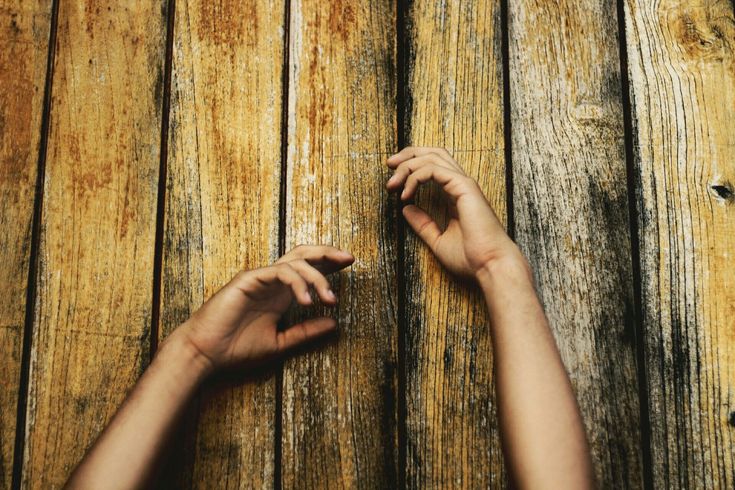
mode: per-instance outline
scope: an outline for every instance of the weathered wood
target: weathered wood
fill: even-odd
[[[559,1],[509,2],[509,54],[513,171],[513,199],[517,241],[532,264],[539,292],[562,355],[573,382],[591,445],[596,475],[602,488],[634,488],[642,486],[638,392],[636,365],[633,285],[620,69],[616,14],[607,1],[598,0],[591,2]]]
[[[206,0],[183,0],[176,4],[164,239],[161,316],[161,333],[163,337],[183,321],[238,271],[267,265],[277,258],[278,248],[281,124],[281,78],[284,43],[284,5],[283,1],[213,2]],[[174,487],[231,488],[271,488],[274,478],[275,381],[273,376],[237,387],[207,386],[198,406],[199,414],[188,421],[181,453],[173,455],[172,466],[179,475],[167,475]]]
[[[20,0],[7,0],[0,3],[0,110],[0,230],[0,344],[0,470],[0,488],[10,488],[12,469],[20,375],[21,353],[26,304],[26,292],[30,253],[31,229],[41,134],[41,122],[49,38],[51,2],[47,0],[24,2]]]
[[[651,427],[652,476],[655,488],[734,488],[735,482],[735,276],[733,270],[735,243],[735,205],[733,198],[735,179],[735,134],[733,120],[735,110],[735,21],[732,3],[726,0],[663,1],[654,3],[626,0],[625,7],[634,132],[638,214],[646,367]]]
[[[407,227],[404,246],[406,296],[405,359],[406,387],[406,482],[410,488],[502,488],[505,481],[493,396],[492,349],[486,308],[478,291],[460,284],[440,266],[431,253]],[[411,101],[406,123],[409,143],[413,145],[447,147],[466,172],[477,180],[500,218],[505,222],[506,208],[501,56],[500,3],[494,0],[463,3],[421,0],[413,2],[407,18],[409,58],[407,91]],[[434,189],[426,188],[416,202],[436,216],[444,216],[445,208]]]
[[[60,6],[43,207],[35,319],[32,343],[23,481],[23,487],[59,487],[118,406],[143,369],[148,356],[159,157],[165,23],[165,1],[116,4],[89,2],[62,2]]]
[[[395,488],[397,471],[396,408],[397,321],[395,263],[395,210],[383,186],[389,174],[383,161],[395,148],[395,5],[390,1],[324,2],[292,0],[290,13],[289,120],[287,175],[286,249],[301,243],[327,243],[349,250],[357,257],[354,265],[333,283],[341,304],[332,312],[339,321],[338,341],[288,361],[283,369],[282,483],[284,488],[348,487],[371,488]]]

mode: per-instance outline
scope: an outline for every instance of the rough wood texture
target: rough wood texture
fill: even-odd
[[[641,487],[642,479],[639,427],[639,408],[635,354],[634,305],[624,135],[616,14],[607,1],[598,0],[590,2],[560,1],[509,2],[510,93],[513,160],[513,193],[516,239],[533,266],[539,292],[562,355],[573,382],[590,440],[597,477],[602,488]]]
[[[283,55],[283,1],[213,2],[207,0],[177,1],[174,45],[163,261],[161,335],[165,335],[183,321],[238,271],[266,265],[277,258],[278,243],[281,125],[281,75]],[[174,456],[174,487],[231,488],[271,488],[274,478],[275,381],[273,376],[240,386],[208,386],[201,398],[201,412],[188,420],[182,451]]]
[[[140,373],[148,357],[160,136],[162,82],[165,38],[165,3],[129,2],[117,6],[92,2],[63,2],[60,7],[43,208],[35,320],[32,343],[23,481],[23,487],[45,488],[61,486],[76,463],[116,409]]]
[[[20,372],[21,352],[25,314],[32,221],[38,160],[49,35],[51,2],[47,0],[24,2],[20,0],[5,0],[0,3],[0,131],[0,249],[0,351],[2,355],[0,359],[0,488],[10,488],[12,469]]]
[[[338,341],[285,363],[283,378],[283,435],[282,480],[284,488],[350,487],[363,488],[395,488],[397,475],[396,406],[397,320],[395,270],[395,210],[383,186],[389,173],[384,163],[387,154],[395,149],[395,6],[391,1],[325,2],[294,0],[291,5],[290,24],[289,103],[286,232],[286,249],[301,243],[329,243],[352,251],[357,262],[333,284],[341,303],[333,313],[340,324]]]
[[[732,197],[735,183],[735,133],[733,123],[735,108],[735,25],[732,2],[704,0],[647,2],[627,0],[625,6],[635,145],[635,158],[642,281],[642,298],[651,431],[652,473],[655,488],[735,488],[735,276],[733,272],[733,253],[735,249],[735,203]]]
[[[488,319],[484,302],[478,291],[461,285],[442,268],[430,252],[406,225],[405,257],[406,311],[405,345],[406,349],[406,482],[410,488],[500,488],[506,485],[493,398],[492,350]],[[407,116],[408,142],[413,145],[447,147],[468,174],[477,179],[501,220],[505,221],[506,209],[500,23],[500,3],[493,0],[464,3],[421,0],[414,2],[408,14],[407,25],[410,52],[407,90],[412,101]],[[435,189],[425,188],[416,202],[436,216],[444,216],[445,206]]]

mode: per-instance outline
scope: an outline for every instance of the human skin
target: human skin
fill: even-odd
[[[507,466],[514,485],[519,488],[591,488],[594,484],[590,454],[580,413],[569,380],[533,284],[533,277],[527,261],[506,233],[475,181],[468,177],[450,154],[443,149],[410,147],[388,158],[387,165],[396,172],[387,183],[388,190],[401,192],[401,200],[410,201],[421,184],[434,180],[448,196],[450,219],[443,230],[422,210],[411,203],[403,207],[403,217],[449,271],[462,278],[476,282],[486,297],[493,340],[499,422]],[[163,342],[152,362],[102,434],[72,474],[67,488],[138,488],[150,484],[167,444],[186,405],[209,376],[224,370],[250,371],[336,329],[336,322],[328,317],[313,318],[279,332],[276,324],[293,301],[305,306],[312,304],[309,286],[313,287],[322,303],[333,306],[337,300],[325,276],[350,265],[354,259],[350,253],[326,246],[299,246],[268,267],[240,272]]]
[[[299,246],[270,266],[239,273],[164,341],[150,365],[104,431],[72,474],[66,488],[119,489],[139,488],[150,484],[165,448],[185,407],[205,380],[215,372],[234,369],[247,372],[334,330],[336,326],[335,320],[325,317],[309,319],[280,332],[277,327],[278,320],[294,300],[305,307],[313,303],[308,287],[313,287],[323,304],[334,305],[338,301],[325,276],[350,265],[354,259],[351,254],[329,246]]]
[[[431,250],[442,265],[457,276],[476,282],[482,290],[488,307],[493,344],[499,424],[506,464],[514,487],[540,489],[576,489],[591,488],[595,485],[590,453],[582,419],[571,384],[534,287],[532,270],[520,250],[507,234],[476,182],[469,177],[446,150],[438,148],[407,147],[388,159],[387,164],[395,172],[387,183],[388,190],[399,192],[401,200],[410,201],[422,184],[432,181],[440,186],[448,199],[449,219],[443,231],[425,211],[412,204],[404,205],[402,212],[409,225]]]

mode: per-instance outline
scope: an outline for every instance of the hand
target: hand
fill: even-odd
[[[211,371],[234,366],[252,367],[263,363],[290,349],[323,335],[335,329],[336,323],[334,319],[323,317],[306,320],[279,333],[276,323],[294,300],[305,306],[313,304],[308,286],[313,286],[322,302],[328,305],[335,305],[337,300],[324,274],[330,274],[350,265],[355,260],[350,253],[328,246],[298,246],[282,257],[274,265],[239,273],[210,299],[170,336],[184,342],[200,354]]]
[[[387,166],[396,171],[387,183],[387,188],[392,191],[403,189],[400,196],[403,201],[411,199],[420,185],[432,180],[441,186],[449,199],[449,220],[443,232],[434,220],[423,210],[412,204],[403,207],[403,215],[410,226],[429,247],[443,265],[454,274],[467,278],[476,278],[479,271],[494,262],[508,258],[525,264],[525,260],[517,247],[507,234],[475,181],[466,175],[458,164],[445,149],[416,147],[408,147],[387,159]]]

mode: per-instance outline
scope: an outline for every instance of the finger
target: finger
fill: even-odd
[[[278,351],[282,352],[307,343],[332,331],[336,328],[336,322],[333,318],[321,317],[319,318],[311,319],[294,325],[285,330],[277,334],[277,341]]]
[[[314,287],[322,301],[329,304],[334,304],[337,302],[337,298],[332,290],[329,282],[324,275],[311,265],[304,259],[294,260],[288,263],[293,268],[310,284]]]
[[[279,264],[277,265],[261,269],[255,277],[261,284],[270,284],[274,282],[279,282],[289,287],[298,303],[305,306],[312,304],[312,299],[308,289],[308,285],[304,278],[294,269],[289,264]]]
[[[435,165],[442,166],[451,170],[456,170],[456,168],[452,166],[442,159],[435,153],[429,153],[423,156],[406,160],[398,166],[393,176],[388,181],[386,185],[389,190],[397,190],[402,186],[410,174],[422,167],[428,165]]]
[[[411,146],[403,149],[387,159],[387,165],[391,168],[395,168],[402,163],[407,160],[423,156],[430,154],[434,154],[452,167],[457,169],[461,169],[449,152],[445,148],[431,147],[419,147]]]
[[[280,258],[276,263],[282,263],[294,260],[301,259],[305,260],[324,274],[330,274],[346,267],[354,262],[354,256],[348,252],[335,247],[324,245],[299,245]]]
[[[408,176],[405,183],[404,188],[400,196],[403,201],[412,198],[416,191],[419,185],[432,180],[441,185],[445,192],[455,201],[469,189],[468,185],[469,178],[452,170],[436,165],[425,165]]]
[[[414,205],[408,205],[403,208],[403,215],[410,226],[414,231],[429,247],[434,252],[436,242],[441,235],[441,231],[436,223],[425,211]]]

